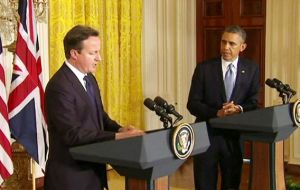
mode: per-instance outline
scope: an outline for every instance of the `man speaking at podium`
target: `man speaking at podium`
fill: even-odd
[[[225,117],[231,115],[240,113],[251,110],[256,109],[257,105],[259,89],[259,69],[258,64],[246,59],[239,57],[240,52],[244,51],[246,47],[246,32],[239,26],[233,25],[226,28],[222,35],[220,46],[220,50],[221,56],[217,58],[205,61],[196,66],[193,76],[188,100],[187,107],[191,114],[196,116],[196,122],[207,121],[211,118],[218,117]],[[194,178],[196,190],[217,190],[218,172],[219,167],[222,180],[221,181],[221,190],[227,190],[231,189],[238,190],[240,184],[242,168],[242,156],[239,131],[216,129],[210,127],[208,122],[208,133],[211,144],[207,151],[194,157]]]
[[[64,39],[64,45],[66,61],[50,80],[47,85],[45,93],[45,105],[48,125],[49,137],[49,156],[46,167],[45,182],[45,190],[102,190],[107,187],[106,170],[106,165],[75,161],[70,155],[69,148],[80,145],[108,140],[119,139],[135,136],[143,134],[142,131],[135,129],[131,126],[123,127],[110,118],[103,108],[100,92],[95,78],[91,73],[95,73],[97,64],[101,60],[100,53],[100,40],[98,36],[98,31],[86,26],[77,25],[70,30],[66,35]]]

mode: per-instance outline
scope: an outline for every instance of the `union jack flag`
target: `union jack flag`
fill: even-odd
[[[44,171],[48,150],[48,138],[47,127],[44,115],[44,90],[42,84],[43,77],[42,74],[42,69],[36,25],[35,15],[33,7],[33,0],[19,0],[19,5],[18,12],[20,17],[20,21],[18,24],[18,31],[16,47],[16,54],[13,69],[12,81],[10,91],[8,103],[9,121],[12,135],[18,142],[24,146],[28,153],[41,167]]]
[[[13,172],[12,152],[11,148],[11,144],[10,131],[8,123],[7,99],[6,86],[5,77],[4,64],[2,54],[3,51],[2,46],[1,37],[0,40],[0,185],[1,185],[3,181],[9,177]]]

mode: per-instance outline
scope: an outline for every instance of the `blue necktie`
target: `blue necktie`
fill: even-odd
[[[102,113],[102,112],[98,110],[102,108],[98,108],[95,94],[92,84],[89,77],[87,76],[84,77],[85,83],[85,85],[87,93],[89,96],[92,102],[93,105],[94,103],[94,107],[96,110],[98,122],[100,123],[100,127],[101,129],[103,128]]]
[[[87,93],[91,99],[92,101],[92,103],[96,103],[96,100],[94,92],[92,85],[88,76],[86,76],[84,77],[85,83],[85,85]]]
[[[225,75],[224,86],[225,84],[226,95],[227,101],[229,101],[234,87],[234,78],[233,65],[232,63],[228,65],[228,68]]]

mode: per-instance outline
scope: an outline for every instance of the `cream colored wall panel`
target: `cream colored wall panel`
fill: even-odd
[[[157,96],[161,96],[176,107],[176,110],[184,116],[184,121],[192,122],[193,118],[186,110],[187,95],[189,90],[191,77],[196,63],[195,42],[196,44],[195,23],[195,0],[186,1],[184,0],[145,0],[144,5],[143,46],[143,90],[145,98],[149,97],[153,99]],[[162,127],[159,117],[145,107],[145,126],[148,130]]]
[[[188,122],[190,123],[195,121],[195,117],[190,114],[187,109],[186,106],[188,98],[188,95],[194,69],[196,66],[196,5],[196,0],[190,0],[188,1],[184,0],[179,0],[177,6],[178,13],[177,14],[177,24],[178,28],[177,37],[177,73],[176,71],[177,77],[177,82],[175,87],[177,96],[176,99],[178,111],[184,116],[183,122]]]
[[[44,87],[45,87],[49,79],[49,48],[48,29],[48,23],[39,23],[38,22],[37,27],[39,38],[39,42],[40,48],[41,60],[43,72],[43,83]]]
[[[159,63],[159,59],[158,52],[162,50],[162,45],[158,45],[162,42],[158,42],[159,36],[159,25],[163,25],[158,23],[158,21],[162,22],[161,19],[158,19],[161,14],[159,14],[158,5],[159,5],[157,0],[145,0],[143,3],[143,28],[142,41],[143,39],[142,48],[142,62],[143,60],[142,66],[143,88],[144,98],[149,98],[147,97],[153,98],[159,92],[160,86],[160,82],[161,75],[160,73],[161,69],[161,65],[157,63]],[[149,130],[158,128],[162,127],[161,123],[155,113],[144,107],[145,129]]]
[[[267,1],[267,12],[266,35],[266,55],[265,78],[277,78],[289,85],[299,93],[291,100],[294,101],[300,97],[300,79],[299,75],[300,71],[300,62],[299,64],[300,56],[300,25],[299,21],[300,17],[300,1],[296,0],[290,0],[286,1],[278,0],[273,0],[271,1]],[[300,152],[298,147],[300,146],[300,133],[298,129],[297,131],[293,133],[289,139],[285,141],[285,160],[292,164],[300,164]],[[278,105],[282,103],[281,98],[278,97],[278,93],[277,91],[266,86],[265,95],[265,102],[266,106]]]

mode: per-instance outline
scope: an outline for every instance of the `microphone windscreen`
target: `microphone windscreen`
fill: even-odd
[[[275,82],[273,80],[269,79],[268,78],[265,82],[265,84],[266,84],[272,88],[276,88]]]
[[[155,102],[149,98],[146,98],[144,101],[144,105],[148,108],[153,111],[155,110]]]
[[[155,103],[160,106],[165,108],[165,110],[168,106],[168,105],[167,101],[162,98],[159,96],[157,96],[154,100]]]
[[[274,83],[278,85],[282,85],[283,84],[279,79],[273,78]]]

